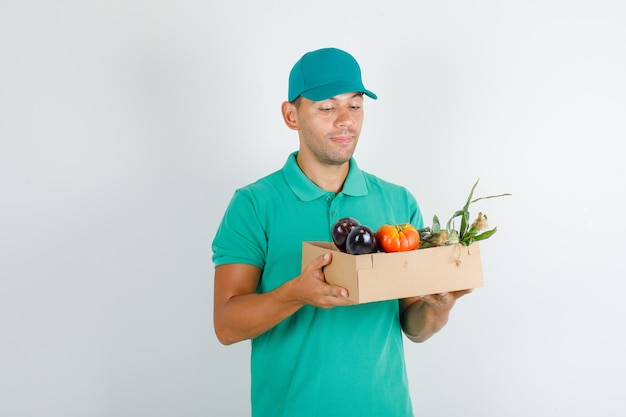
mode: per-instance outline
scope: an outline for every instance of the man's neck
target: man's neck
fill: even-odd
[[[301,158],[299,154],[296,159],[300,168],[307,177],[319,187],[326,191],[337,193],[342,189],[349,170],[349,161],[341,165],[331,165],[323,164],[317,161],[312,161],[305,158]]]

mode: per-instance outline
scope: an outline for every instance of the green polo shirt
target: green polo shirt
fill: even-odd
[[[326,309],[305,306],[294,314],[252,341],[251,368],[251,396],[253,417],[344,417],[348,416],[397,417],[413,416],[406,374],[403,345],[397,300]],[[353,158],[342,191],[336,194],[322,190],[306,177],[296,163],[297,152],[291,154],[282,169],[236,191],[219,227],[213,243],[213,260],[216,266],[229,263],[243,263],[258,266],[263,272],[257,289],[259,293],[270,291],[301,273],[302,241],[331,241],[330,226],[341,217],[352,217],[376,230],[380,225],[410,222],[418,228],[423,226],[421,213],[414,197],[403,187],[389,183],[360,170]]]

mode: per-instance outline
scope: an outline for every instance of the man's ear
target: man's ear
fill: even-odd
[[[283,118],[287,126],[288,127],[293,130],[298,130],[299,126],[297,118],[297,110],[295,105],[290,102],[287,101],[283,102],[281,107]]]

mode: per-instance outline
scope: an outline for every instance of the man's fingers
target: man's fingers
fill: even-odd
[[[326,265],[330,264],[332,260],[332,253],[326,253],[313,259],[307,268],[309,274],[320,281],[319,286],[316,286],[317,298],[316,300],[311,300],[310,304],[323,308],[329,308],[340,305],[352,304],[353,302],[348,299],[349,294],[345,288],[335,285],[327,283],[325,280],[323,269]]]
[[[454,291],[450,293],[454,298],[455,299],[457,299],[463,296],[472,292],[473,292],[474,289],[465,289],[467,290],[462,290]]]
[[[453,305],[457,299],[473,291],[473,289],[468,289],[466,290],[461,290],[421,296],[418,298],[423,301],[433,306],[438,307],[443,307],[449,305]]]
[[[331,291],[331,295],[335,297],[343,298],[347,298],[348,296],[348,291],[344,288],[334,285],[330,285],[329,283],[329,288]]]
[[[318,258],[321,258],[320,263],[320,268],[329,264],[331,264],[330,263],[332,259],[332,255],[330,253],[326,253],[322,255]]]
[[[324,266],[328,265],[332,261],[332,256],[329,252],[325,254],[321,255],[316,258],[312,260],[308,267],[312,269],[312,273],[314,277],[322,281],[325,281],[324,275],[322,270]]]
[[[322,268],[330,263],[332,259],[332,255],[330,253],[326,253],[324,254],[319,256],[312,260],[310,264],[309,265],[310,268],[319,269],[321,270]]]
[[[332,262],[332,256],[329,252],[320,256],[316,259],[318,267],[315,272],[316,277],[320,279],[325,281],[325,278],[323,274],[322,268]],[[326,288],[328,289],[330,293],[329,295],[335,297],[344,298],[348,298],[348,292],[346,289],[336,285],[328,284]]]

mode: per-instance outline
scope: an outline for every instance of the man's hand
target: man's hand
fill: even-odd
[[[457,299],[473,291],[473,289],[469,289],[467,290],[463,290],[430,295],[421,296],[413,298],[416,301],[421,301],[426,304],[430,307],[436,310],[445,311],[450,311],[454,305]]]
[[[472,289],[414,297],[400,300],[400,316],[402,327],[408,338],[415,342],[423,342],[429,338],[445,326],[449,318],[449,314],[457,299],[473,291]]]
[[[323,270],[324,266],[330,264],[332,260],[332,256],[329,252],[312,260],[303,271],[301,275],[288,282],[284,285],[276,289],[275,294],[278,299],[283,302],[294,302],[304,305],[306,304],[321,308],[328,308],[353,304],[354,303],[347,299],[349,293],[346,289],[326,282]]]

